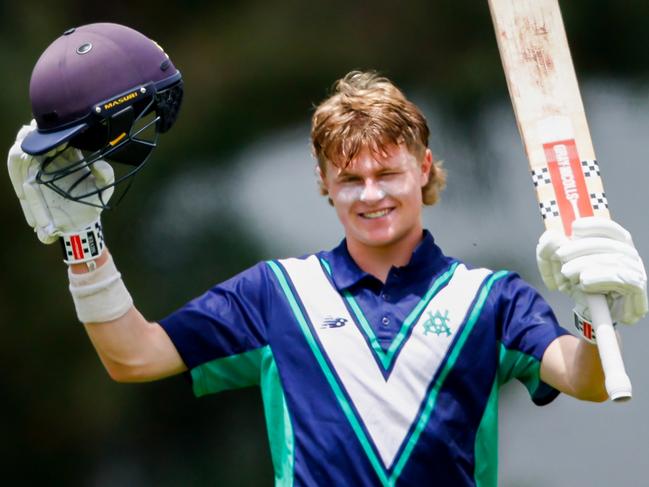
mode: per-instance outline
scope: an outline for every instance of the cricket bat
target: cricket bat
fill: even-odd
[[[527,155],[541,215],[547,229],[562,231],[567,236],[571,235],[573,220],[589,216],[609,217],[608,205],[599,171],[562,19],[558,0],[488,0],[506,78],[519,130]],[[600,357],[606,378],[605,385],[610,398],[616,401],[630,400],[632,391],[631,384],[626,373],[605,297],[601,295],[587,295]]]

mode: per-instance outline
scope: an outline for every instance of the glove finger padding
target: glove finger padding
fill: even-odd
[[[79,164],[83,159],[83,155],[81,151],[75,148],[69,147],[56,155],[56,157],[50,164],[50,170],[52,171],[69,168],[73,169],[70,173],[61,178],[57,183],[59,186],[76,188],[72,195],[79,197],[90,194],[101,188],[114,184],[114,170],[105,160],[98,160],[89,166],[84,163]],[[82,198],[86,202],[97,205],[107,204],[114,191],[114,187],[110,187],[89,197]],[[75,170],[75,165],[79,166]]]
[[[64,197],[49,187],[36,181],[37,174],[43,169],[42,178],[56,177],[56,185],[62,188],[74,189],[75,196],[88,203],[100,205],[107,203],[113,193],[113,188],[108,188],[99,195],[94,193],[99,189],[114,182],[114,175],[112,167],[104,161],[97,161],[89,168],[83,161],[83,154],[77,149],[63,145],[53,149],[43,156],[32,156],[23,152],[21,148],[22,140],[37,127],[33,120],[29,126],[23,126],[19,131],[15,142],[8,154],[8,168],[11,180],[28,224],[33,227],[41,241],[45,243],[52,243],[65,234],[77,233],[98,222],[102,208],[81,203]],[[41,166],[47,160],[47,169]]]
[[[105,203],[109,201],[114,192],[114,186],[112,186],[115,180],[114,171],[110,164],[103,160],[97,160],[91,167],[91,172],[95,179],[96,187],[108,187],[100,193],[101,197],[100,199]]]
[[[22,189],[22,185],[25,179],[30,164],[33,163],[33,158],[22,151],[20,147],[21,141],[17,139],[10,149],[8,155],[7,165],[9,174],[14,190],[19,198],[23,198]],[[22,132],[24,128],[29,126],[23,126],[19,133]]]
[[[556,250],[556,257],[563,263],[568,262],[581,257],[590,256],[597,254],[610,254],[624,256],[628,256],[638,260],[639,255],[633,244],[602,237],[583,237],[576,240],[573,236],[573,240],[568,241]]]
[[[585,217],[574,221],[572,227],[572,235],[573,239],[579,239],[587,237],[601,237],[627,243],[633,245],[630,233],[619,224],[607,218],[595,217]]]
[[[630,297],[632,298],[624,301],[625,305],[624,308],[623,317],[620,321],[626,324],[632,324],[638,321],[648,313],[649,309],[649,304],[646,292],[639,292]]]
[[[580,284],[582,291],[594,293],[601,293],[602,289],[593,289],[600,283],[628,283],[632,287],[639,287],[645,279],[643,266],[641,260],[630,256],[611,253],[604,253],[583,256],[567,261],[561,268],[561,272],[572,284]]]
[[[16,140],[9,151],[7,164],[10,178],[13,188],[18,198],[27,222],[31,227],[35,227],[35,219],[29,206],[25,199],[23,185],[28,176],[31,167],[39,164],[34,158],[26,154],[22,151],[20,146],[24,138],[32,129],[31,125],[25,125],[19,131]]]
[[[558,289],[572,296],[581,308],[586,306],[584,293],[606,295],[613,319],[627,324],[636,322],[646,314],[648,309],[647,298],[646,273],[642,260],[634,246],[630,233],[618,224],[607,219],[590,217],[577,220],[573,223],[573,236],[569,239],[557,232],[547,231],[541,236],[537,249],[537,260],[542,277],[549,289]]]
[[[46,227],[51,221],[51,216],[44,197],[41,186],[36,180],[36,175],[38,171],[38,165],[31,165],[27,176],[23,184],[23,192],[25,199],[31,210],[33,216],[37,227]]]
[[[548,230],[540,237],[536,250],[537,264],[543,281],[547,288],[551,290],[562,289],[566,283],[566,279],[561,272],[561,262],[556,256],[557,250],[569,240],[564,235],[556,231]]]
[[[26,181],[23,186],[26,205],[29,207],[34,218],[34,228],[38,235],[39,240],[46,244],[54,243],[61,234],[57,233],[52,222],[52,215],[43,195],[41,187],[34,181],[30,182]]]
[[[29,167],[30,161],[25,161],[13,159],[11,155],[10,156],[8,166],[10,177],[15,191],[28,224],[33,228],[36,224],[34,216],[26,199],[23,186],[23,182],[25,178],[24,174],[28,171]]]

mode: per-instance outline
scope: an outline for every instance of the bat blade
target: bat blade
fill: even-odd
[[[567,236],[571,235],[573,221],[581,217],[596,216],[609,218],[608,204],[599,171],[559,6],[558,0],[488,0],[500,53],[520,135],[527,155],[541,215],[546,228],[563,232]],[[588,296],[589,303],[609,395],[613,400],[625,400],[631,398],[631,384],[626,374],[611,321],[605,298],[601,296]]]

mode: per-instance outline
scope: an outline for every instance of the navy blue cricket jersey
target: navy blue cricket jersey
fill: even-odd
[[[498,391],[502,384],[515,377],[524,383],[536,404],[547,404],[559,393],[540,381],[540,361],[547,346],[557,337],[568,333],[558,325],[551,309],[538,293],[514,273],[469,268],[459,261],[443,255],[427,231],[407,266],[391,269],[385,283],[362,271],[349,255],[344,241],[335,249],[300,258],[260,263],[196,298],[161,322],[191,373],[194,391],[197,396],[258,384],[261,388],[277,486],[495,486],[497,482]]]

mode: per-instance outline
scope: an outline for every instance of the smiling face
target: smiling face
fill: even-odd
[[[387,146],[385,155],[376,154],[364,147],[345,169],[339,169],[328,161],[325,174],[321,174],[322,186],[326,189],[344,229],[349,248],[378,247],[388,247],[406,241],[419,242],[422,234],[421,212],[422,204],[422,187],[427,183],[432,162],[432,155],[428,149],[420,162],[403,144]]]

